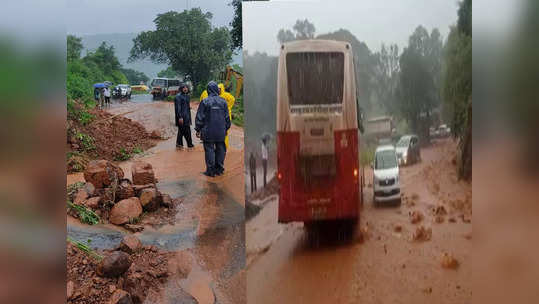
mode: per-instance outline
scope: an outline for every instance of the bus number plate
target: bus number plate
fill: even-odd
[[[314,219],[323,219],[326,217],[327,209],[325,206],[313,206],[315,207],[311,207],[311,218]]]

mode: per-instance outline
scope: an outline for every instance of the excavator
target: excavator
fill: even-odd
[[[229,88],[232,84],[232,79],[233,77],[236,81],[235,92],[230,92],[237,100],[240,95],[243,83],[243,75],[242,73],[235,70],[231,67],[230,66],[226,66],[226,70],[221,72],[220,73],[220,81],[224,83],[225,88]]]

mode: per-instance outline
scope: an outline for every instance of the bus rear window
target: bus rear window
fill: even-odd
[[[162,86],[162,87],[166,86],[167,81],[165,80],[167,79],[154,79],[151,84],[151,86]]]
[[[343,95],[344,69],[344,53],[338,52],[305,52],[303,53],[288,53],[286,56],[286,64],[287,72],[289,101],[290,105],[309,105],[332,104],[338,104],[342,103]]]

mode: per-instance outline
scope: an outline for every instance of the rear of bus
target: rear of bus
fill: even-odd
[[[315,221],[345,219],[354,220],[358,218],[361,195],[361,178],[359,164],[359,142],[354,65],[350,44],[344,42],[321,40],[305,40],[287,43],[282,46],[279,60],[277,92],[277,132],[278,176],[280,187],[278,218],[279,222],[288,222],[297,221],[309,223]]]

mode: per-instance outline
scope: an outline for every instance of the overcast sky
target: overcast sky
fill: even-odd
[[[407,45],[408,38],[418,25],[423,25],[430,32],[435,26],[439,29],[444,39],[447,37],[450,25],[457,22],[457,0],[331,0],[296,0],[292,1],[274,0],[270,2],[243,2],[243,50],[252,53],[256,51],[277,55],[279,46],[276,37],[280,28],[291,29],[297,19],[307,19],[316,26],[316,35],[335,31],[341,28],[349,30],[353,34],[361,41],[365,42],[372,51],[379,50],[382,42],[387,43],[397,43],[400,49]]]
[[[187,8],[199,7],[204,11],[209,11],[213,13],[212,24],[215,26],[227,26],[233,18],[234,12],[232,7],[228,5],[231,0],[116,0],[112,1],[108,0],[67,0],[67,5],[66,24],[68,33],[77,35],[92,34],[117,33],[137,33],[146,30],[151,30],[155,29],[153,21],[159,13],[164,13],[168,11],[182,11]]]

